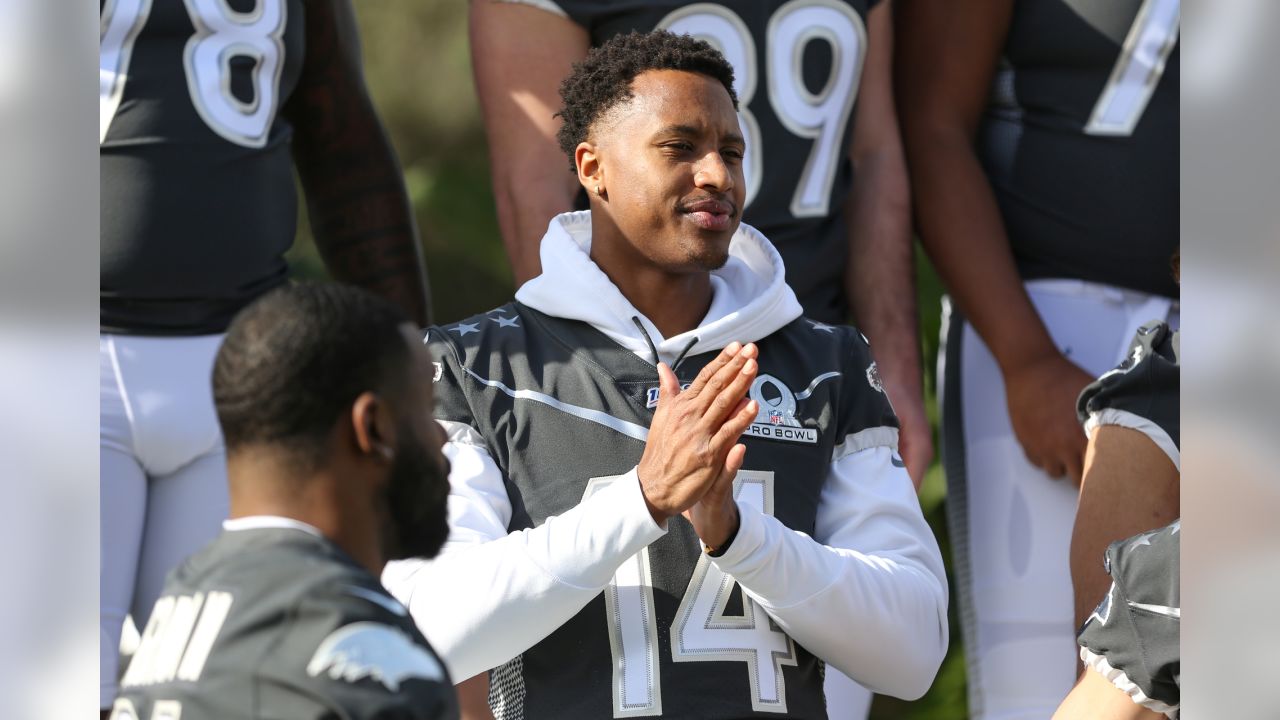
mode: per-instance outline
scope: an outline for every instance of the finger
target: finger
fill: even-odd
[[[721,448],[730,446],[738,440],[746,429],[754,420],[759,410],[759,405],[753,400],[742,399],[739,404],[738,408],[720,427],[712,437],[711,444],[713,448]]]
[[[696,397],[698,406],[705,415],[722,392],[733,383],[748,362],[753,362],[753,357],[756,353],[754,345],[748,344],[726,363],[719,368],[705,383],[701,391]],[[729,407],[720,407],[721,416],[716,421],[723,419],[723,414],[734,406],[731,402]],[[738,396],[740,397],[745,394],[745,390]]]
[[[726,364],[735,358],[741,349],[741,344],[735,341],[729,344],[706,366],[700,371],[690,386],[688,391],[692,391],[694,395],[698,394],[710,379]]]
[[[741,469],[745,460],[746,445],[739,443],[732,447],[726,457],[723,474],[720,482],[724,482],[727,480],[731,490],[732,483],[738,473]]]
[[[718,390],[714,396],[709,395],[714,387],[709,384],[703,397],[711,399],[704,411],[699,427],[705,432],[712,433],[740,408],[740,403],[745,399],[758,370],[758,364],[755,359],[748,359],[726,385]]]
[[[659,362],[657,368],[660,382],[659,389],[659,406],[665,405],[666,403],[679,394],[679,381],[673,370],[665,363]]]

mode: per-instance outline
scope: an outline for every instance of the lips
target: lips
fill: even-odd
[[[681,210],[690,220],[703,229],[715,231],[722,231],[730,228],[735,214],[735,207],[730,203],[709,198],[683,205]]]

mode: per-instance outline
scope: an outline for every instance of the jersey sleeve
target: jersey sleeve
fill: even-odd
[[[1077,412],[1087,434],[1100,425],[1119,425],[1143,432],[1167,454],[1176,467],[1180,467],[1179,372],[1179,334],[1160,321],[1141,326],[1131,344],[1128,356],[1118,367],[1106,373],[1085,388],[1078,400]]]
[[[408,618],[408,612],[380,588],[339,578],[317,586],[298,603],[280,638],[260,664],[257,706],[260,716],[302,718],[356,717],[383,720],[454,720],[458,715],[456,696],[448,671]]]
[[[1180,520],[1169,526],[1114,543],[1108,548],[1105,563],[1114,581],[1108,594],[1082,627],[1078,637],[1083,662],[1129,695],[1137,703],[1157,712],[1170,713],[1178,708],[1180,700],[1180,611],[1179,588]]]

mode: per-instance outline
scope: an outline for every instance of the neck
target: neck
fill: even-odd
[[[381,548],[380,537],[372,508],[368,507],[368,502],[342,490],[350,485],[339,480],[345,476],[340,469],[323,469],[307,475],[289,472],[290,463],[263,453],[242,450],[229,457],[227,466],[231,496],[231,519],[265,514],[284,517],[309,524],[349,555],[376,578],[380,575],[385,563]]]
[[[671,271],[658,267],[638,253],[632,245],[617,235],[617,229],[610,224],[596,223],[593,213],[593,234],[590,257],[631,304],[658,329],[665,339],[698,328],[710,309],[713,295],[709,272],[705,270]]]

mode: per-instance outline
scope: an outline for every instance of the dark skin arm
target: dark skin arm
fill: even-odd
[[[1060,353],[1029,299],[1017,271],[996,202],[974,150],[973,143],[1012,14],[1012,0],[977,0],[961,3],[945,0],[901,0],[898,7],[897,89],[915,205],[915,221],[921,240],[958,306],[992,352],[1002,372],[1012,427],[1030,462],[1055,477],[1066,476],[1078,484],[1082,471],[1085,440],[1075,417],[1075,400],[1092,378]]]
[[[360,58],[360,47],[354,15],[349,0],[314,0],[306,5],[306,55],[298,86],[283,112],[294,126],[293,155],[305,192],[311,225],[319,251],[331,275],[337,280],[370,289],[400,306],[420,327],[430,323],[427,278],[418,235],[399,163],[366,90]]]
[[[868,49],[861,81],[850,152],[856,179],[845,206],[849,224],[849,254],[845,282],[858,327],[868,336],[884,387],[901,424],[899,450],[917,490],[933,457],[932,437],[923,401],[910,211],[910,190],[895,110],[892,82],[893,35],[891,3],[885,2],[872,9],[868,21]]]

